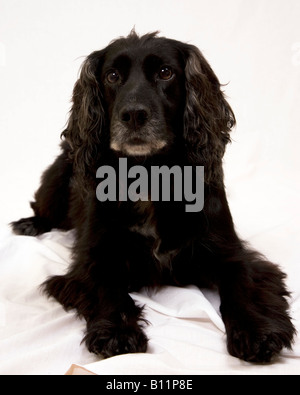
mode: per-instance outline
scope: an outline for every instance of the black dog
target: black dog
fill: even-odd
[[[229,353],[245,360],[267,362],[284,347],[291,348],[295,331],[288,314],[287,292],[282,271],[258,253],[249,249],[236,235],[227,202],[223,182],[222,159],[226,145],[230,140],[229,133],[235,122],[234,115],[222,92],[219,81],[200,51],[194,46],[173,40],[159,37],[154,33],[138,37],[134,31],[128,37],[118,39],[102,50],[93,52],[84,63],[73,93],[73,105],[67,127],[63,134],[62,153],[44,174],[32,206],[35,216],[12,223],[15,233],[35,236],[55,228],[76,230],[76,240],[73,252],[73,261],[66,275],[50,277],[43,285],[44,290],[67,309],[76,309],[78,315],[85,318],[87,325],[84,341],[90,351],[106,357],[129,352],[146,352],[147,340],[142,328],[144,322],[141,307],[137,307],[127,292],[164,284],[183,286],[192,283],[200,287],[216,286],[221,296],[221,312],[226,328]],[[95,193],[97,187],[96,170],[105,164],[117,169],[120,156],[127,158],[129,166],[141,164],[150,171],[152,165],[205,166],[205,200],[203,211],[192,213],[185,212],[185,201],[113,201],[99,202]]]

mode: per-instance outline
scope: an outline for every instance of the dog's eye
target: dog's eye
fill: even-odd
[[[120,77],[117,71],[115,69],[114,71],[110,71],[107,75],[106,78],[109,83],[113,84],[119,81]]]
[[[173,72],[172,68],[168,66],[165,66],[160,69],[159,74],[160,79],[165,80],[169,80],[173,76]]]

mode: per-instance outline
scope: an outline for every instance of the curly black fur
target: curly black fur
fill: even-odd
[[[194,46],[161,37],[154,33],[138,37],[134,31],[128,37],[117,39],[104,49],[90,54],[84,63],[73,93],[73,105],[67,127],[63,134],[62,153],[44,174],[32,206],[35,216],[12,223],[16,233],[34,236],[55,228],[77,230],[72,263],[66,275],[50,277],[43,285],[43,289],[67,309],[76,309],[79,316],[84,317],[87,323],[84,341],[90,351],[107,357],[121,353],[146,351],[147,339],[144,333],[142,308],[136,305],[127,292],[140,290],[142,286],[158,286],[163,284],[209,286],[218,287],[221,299],[221,313],[226,327],[228,350],[231,354],[247,361],[268,362],[285,347],[291,347],[295,331],[288,314],[287,292],[282,271],[240,240],[236,234],[224,191],[222,161],[231,128],[235,125],[235,117],[223,94],[218,79],[199,50]],[[205,167],[205,203],[202,212],[185,213],[184,202],[171,201],[167,202],[99,202],[96,198],[96,169],[102,165],[110,165],[117,169],[118,158],[127,156],[130,167],[141,162],[149,171],[152,165],[196,165]]]

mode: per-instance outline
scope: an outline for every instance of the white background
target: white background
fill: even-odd
[[[138,33],[160,30],[162,35],[189,42],[200,47],[223,84],[228,84],[224,89],[237,117],[237,127],[233,135],[234,143],[229,147],[225,158],[227,186],[233,198],[238,194],[233,210],[237,210],[236,221],[247,232],[247,220],[255,222],[257,230],[261,229],[273,215],[281,215],[276,208],[277,187],[283,184],[286,188],[286,206],[293,205],[297,211],[297,202],[290,199],[293,191],[299,191],[299,166],[300,51],[300,2],[296,0],[184,0],[113,0],[0,0],[0,165],[1,195],[0,222],[5,223],[30,213],[28,202],[38,186],[41,173],[52,161],[58,152],[59,136],[65,125],[70,107],[71,93],[84,57],[94,50],[102,48],[119,35],[127,35],[134,25]]]
[[[289,286],[298,298],[300,294],[299,278],[300,210],[300,43],[300,0],[105,0],[0,0],[0,226],[32,213],[28,204],[39,184],[40,175],[59,152],[59,137],[67,120],[72,90],[84,57],[94,50],[101,49],[116,37],[127,35],[134,26],[139,34],[160,30],[162,35],[194,44],[200,48],[223,84],[229,101],[237,117],[237,126],[232,135],[233,143],[228,147],[224,162],[228,196],[238,232],[287,271]]]

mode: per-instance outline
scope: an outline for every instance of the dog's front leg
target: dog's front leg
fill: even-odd
[[[227,343],[228,351],[233,355],[250,362],[268,362],[281,351],[283,347],[291,348],[295,331],[294,327],[289,316],[288,293],[284,280],[285,275],[278,266],[270,262],[258,252],[252,250],[236,235],[224,191],[220,190],[213,198],[207,199],[206,215],[210,224],[209,233],[206,240],[209,249],[212,253],[208,263],[209,270],[214,273],[214,277],[219,289],[221,300],[220,309],[227,333]]]
[[[145,352],[147,348],[147,338],[142,329],[141,323],[142,321],[142,308],[136,306],[133,300],[125,291],[115,288],[108,288],[102,287],[98,289],[98,301],[100,302],[95,304],[92,314],[86,317],[87,325],[84,340],[89,351],[96,354],[100,354],[105,357],[110,357],[116,355],[128,353]]]
[[[230,260],[223,263],[223,267],[220,271],[219,286],[221,301],[220,309],[227,333],[227,343],[228,351],[233,355],[250,362],[268,362],[281,351],[283,347],[291,348],[295,331],[288,313],[288,303],[287,298],[289,294],[284,283],[285,276],[277,266],[263,258],[257,252],[242,248],[232,255]]]
[[[137,306],[128,294],[129,276],[127,271],[125,247],[128,235],[113,218],[113,214],[108,211],[99,217],[96,212],[91,213],[91,221],[86,221],[86,227],[79,232],[77,241],[74,248],[74,261],[67,275],[50,277],[43,285],[44,289],[48,295],[53,297],[67,309],[76,309],[78,315],[86,320],[87,324],[84,340],[89,351],[108,357],[119,354],[137,352],[145,352],[147,347],[147,339],[142,329],[142,308]]]

